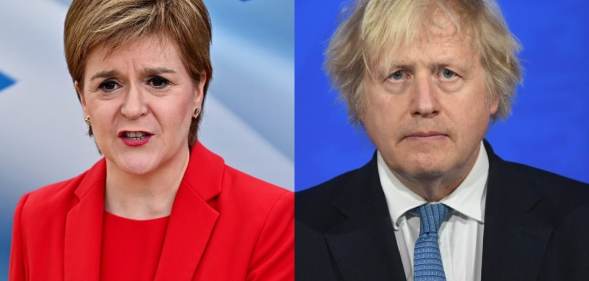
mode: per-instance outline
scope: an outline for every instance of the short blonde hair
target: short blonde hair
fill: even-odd
[[[171,39],[177,45],[185,67],[196,83],[206,78],[203,94],[206,98],[208,84],[212,77],[212,69],[210,57],[210,47],[212,34],[210,20],[207,9],[201,0],[73,0],[69,9],[65,20],[64,35],[65,54],[69,72],[73,80],[82,86],[86,61],[89,54],[93,49],[99,46],[107,46],[113,49],[127,42],[144,36],[153,35],[159,36],[163,40]],[[201,114],[197,119],[193,119],[188,133],[188,143],[191,148],[195,141]],[[91,127],[88,135],[92,135]]]
[[[344,11],[347,16],[332,37],[326,53],[326,68],[334,84],[348,105],[350,118],[353,122],[360,122],[359,116],[364,108],[362,94],[362,83],[366,73],[370,72],[376,61],[382,60],[392,50],[412,41],[427,25],[432,23],[431,16],[433,10],[443,11],[459,31],[468,32],[473,41],[472,43],[480,55],[481,64],[486,72],[486,84],[490,97],[497,97],[499,101],[498,110],[493,119],[504,118],[509,115],[516,86],[521,82],[521,68],[517,55],[520,49],[518,41],[510,32],[496,3],[492,0],[357,0],[356,5]]]

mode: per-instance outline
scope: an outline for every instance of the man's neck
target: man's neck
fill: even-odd
[[[393,174],[398,178],[401,183],[428,202],[437,202],[446,197],[458,188],[472,170],[481,152],[478,148],[477,150],[464,165],[455,169],[444,173],[432,175],[423,175],[418,177],[406,175],[390,169]]]

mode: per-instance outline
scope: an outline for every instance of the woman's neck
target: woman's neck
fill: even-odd
[[[147,174],[138,175],[126,173],[107,160],[106,192],[105,193],[105,209],[110,213],[123,217],[134,219],[149,219],[167,216],[171,213],[171,211],[175,196],[181,182],[189,161],[189,150],[181,152],[175,157],[164,163],[157,169]]]

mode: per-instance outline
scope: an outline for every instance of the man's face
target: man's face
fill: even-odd
[[[457,32],[450,23],[443,27],[439,26],[433,27],[423,36],[411,43],[390,52],[394,58],[386,65],[376,67],[372,75],[365,75],[363,83],[363,97],[364,107],[359,116],[363,125],[388,165],[397,175],[410,180],[432,180],[443,178],[459,181],[468,173],[476,159],[481,141],[487,129],[491,115],[497,111],[498,101],[489,97],[485,82],[485,72],[481,65],[479,55],[471,45],[471,38]]]

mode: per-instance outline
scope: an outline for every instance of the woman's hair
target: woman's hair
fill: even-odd
[[[340,25],[332,37],[326,53],[326,67],[335,87],[339,89],[349,108],[350,119],[354,122],[358,122],[363,109],[362,84],[366,74],[370,74],[377,64],[381,64],[394,55],[394,50],[413,41],[432,24],[436,24],[432,16],[434,12],[442,12],[459,31],[472,41],[472,45],[479,54],[480,60],[486,74],[486,85],[490,97],[499,99],[499,109],[492,119],[508,117],[517,84],[521,81],[521,70],[517,54],[520,48],[519,43],[509,30],[494,0],[455,0],[451,1],[431,0],[357,0],[356,5],[347,11],[348,16]]]
[[[211,25],[208,12],[202,0],[73,0],[66,16],[64,31],[65,54],[69,72],[73,79],[82,88],[85,66],[89,53],[98,46],[107,46],[114,49],[129,41],[150,35],[160,36],[162,40],[173,40],[179,50],[183,62],[189,74],[196,83],[205,78],[203,95],[206,97],[207,88],[212,76],[212,68],[210,59]],[[191,148],[197,137],[196,134],[202,114],[198,114],[198,118],[192,120],[188,136],[188,143]],[[89,134],[93,135],[90,127]]]

